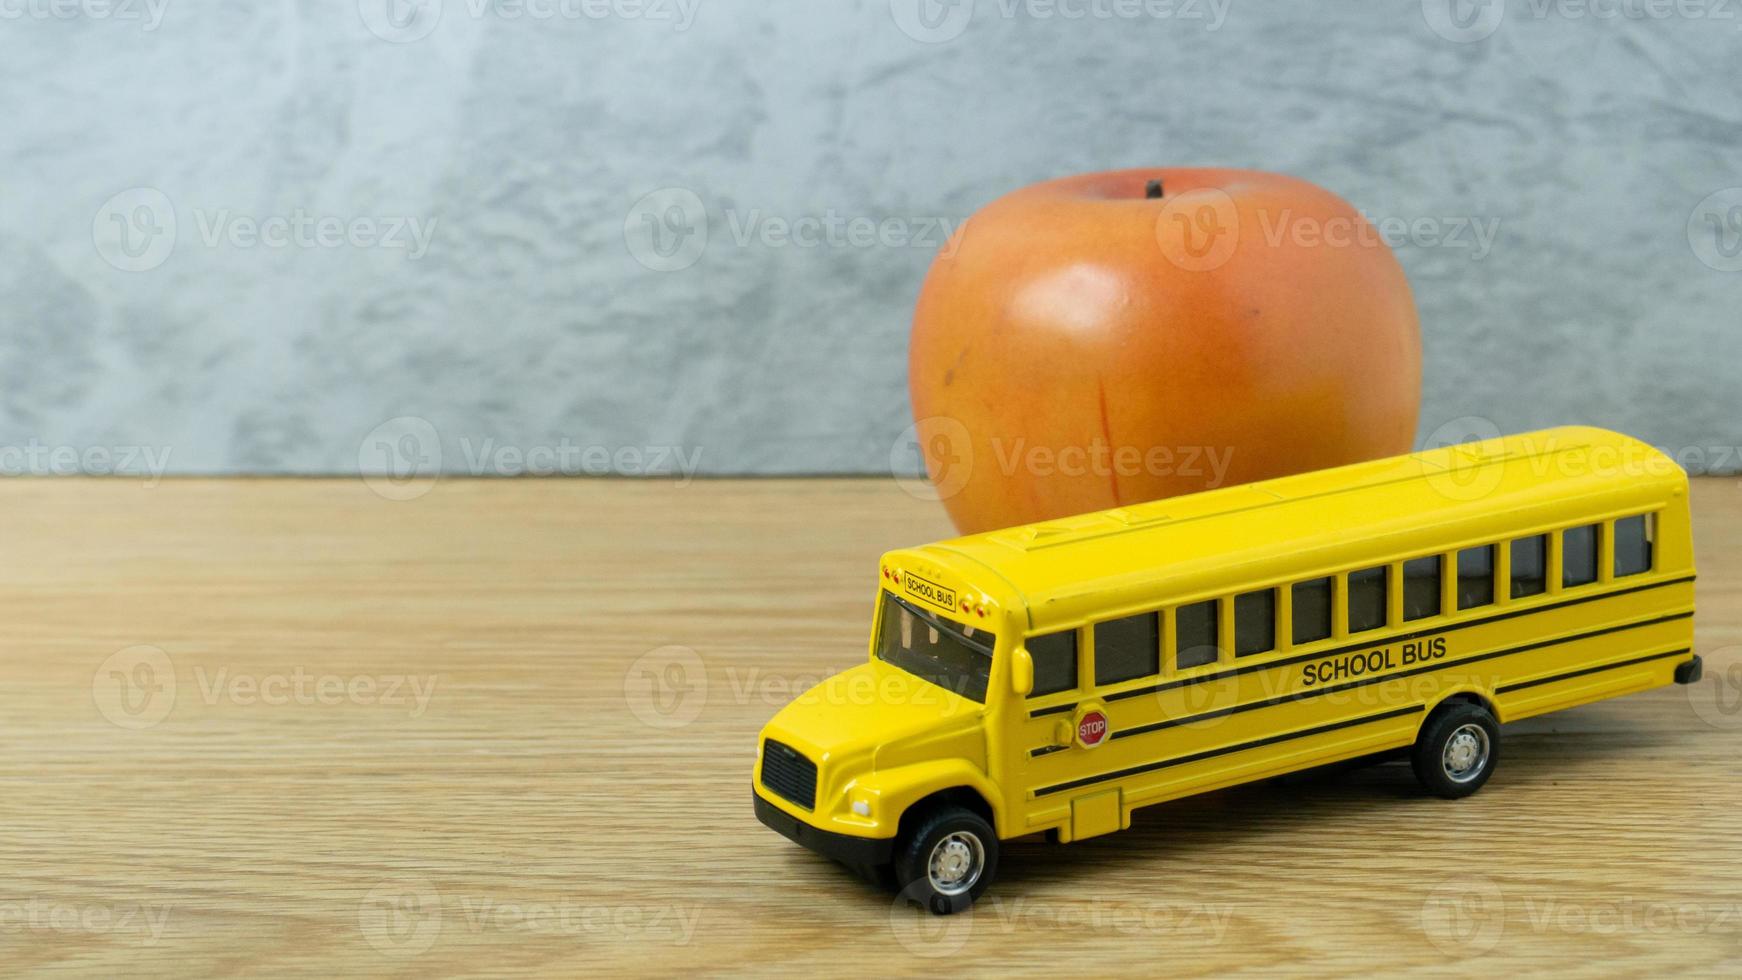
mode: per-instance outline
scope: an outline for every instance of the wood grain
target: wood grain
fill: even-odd
[[[1702,682],[1573,710],[1508,728],[1501,770],[1480,795],[1457,804],[1423,797],[1397,764],[1273,781],[1142,811],[1132,831],[1071,846],[1015,842],[994,891],[970,917],[928,921],[757,824],[748,802],[754,735],[768,716],[806,684],[862,658],[879,551],[947,534],[940,510],[885,481],[442,481],[414,500],[388,501],[356,481],[179,480],[152,486],[120,480],[0,481],[0,617],[0,972],[51,975],[341,975],[654,973],[864,975],[947,971],[1175,975],[1386,972],[1735,973],[1742,961],[1742,491],[1734,479],[1696,482]]]

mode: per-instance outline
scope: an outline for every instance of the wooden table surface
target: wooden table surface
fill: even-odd
[[[1697,480],[1698,641],[1707,679],[1510,726],[1504,763],[1483,792],[1461,803],[1425,798],[1399,764],[1272,781],[1140,811],[1131,831],[1074,845],[1010,844],[999,883],[968,917],[924,918],[760,826],[751,813],[749,779],[759,725],[808,683],[862,659],[880,550],[946,535],[941,510],[887,481],[447,481],[382,496],[358,480],[171,480],[155,486],[122,479],[0,481],[0,670],[0,973],[62,975],[263,973],[277,975],[576,974],[580,971],[855,976],[958,970],[1090,975],[1429,972],[1736,973],[1742,965],[1742,488],[1735,479]]]

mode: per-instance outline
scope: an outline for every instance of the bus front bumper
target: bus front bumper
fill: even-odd
[[[791,840],[826,857],[851,865],[872,866],[888,863],[892,859],[894,843],[893,839],[865,838],[818,829],[788,814],[763,798],[753,787],[753,797],[756,816],[762,823]]]

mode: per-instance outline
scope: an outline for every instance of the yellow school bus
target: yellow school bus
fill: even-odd
[[[1000,841],[1040,832],[1065,843],[1126,828],[1138,807],[1329,763],[1406,749],[1425,788],[1449,799],[1476,792],[1496,769],[1502,723],[1700,676],[1692,641],[1694,570],[1685,472],[1648,444],[1597,428],[1560,428],[1267,481],[897,550],[882,557],[869,661],[826,681],[779,712],[762,730],[753,782],[756,815],[789,838],[897,886],[939,914],[965,909],[996,874]]]

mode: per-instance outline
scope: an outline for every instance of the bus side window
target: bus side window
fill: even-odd
[[[1650,572],[1652,566],[1655,523],[1655,515],[1640,515],[1616,520],[1615,525],[1614,576],[1620,577]]]
[[[1385,626],[1387,618],[1387,567],[1380,566],[1352,572],[1347,575],[1348,599],[1348,631],[1354,633],[1376,629]]]
[[[1214,663],[1219,659],[1218,632],[1218,600],[1211,599],[1180,607],[1176,613],[1176,668],[1182,669]]]
[[[1238,595],[1235,599],[1235,656],[1244,656],[1271,651],[1276,648],[1276,594],[1273,588]]]
[[[1600,525],[1595,524],[1566,529],[1562,534],[1563,587],[1574,587],[1595,583],[1598,578],[1598,558]]]
[[[1510,544],[1511,595],[1514,599],[1542,594],[1546,589],[1546,534],[1512,540]]]
[[[1436,555],[1409,560],[1403,563],[1403,615],[1405,620],[1414,620],[1437,615],[1441,612],[1442,558]]]
[[[1095,624],[1094,662],[1095,684],[1106,685],[1159,673],[1160,639],[1157,613],[1151,612]]]
[[[1292,612],[1292,642],[1297,645],[1325,639],[1332,635],[1332,578],[1324,577],[1294,584],[1291,589]]]
[[[1461,550],[1458,554],[1458,609],[1462,610],[1492,604],[1495,600],[1495,545],[1485,545]]]
[[[1029,638],[1025,644],[1034,664],[1034,682],[1029,697],[1036,697],[1077,688],[1077,631],[1073,629]]]

